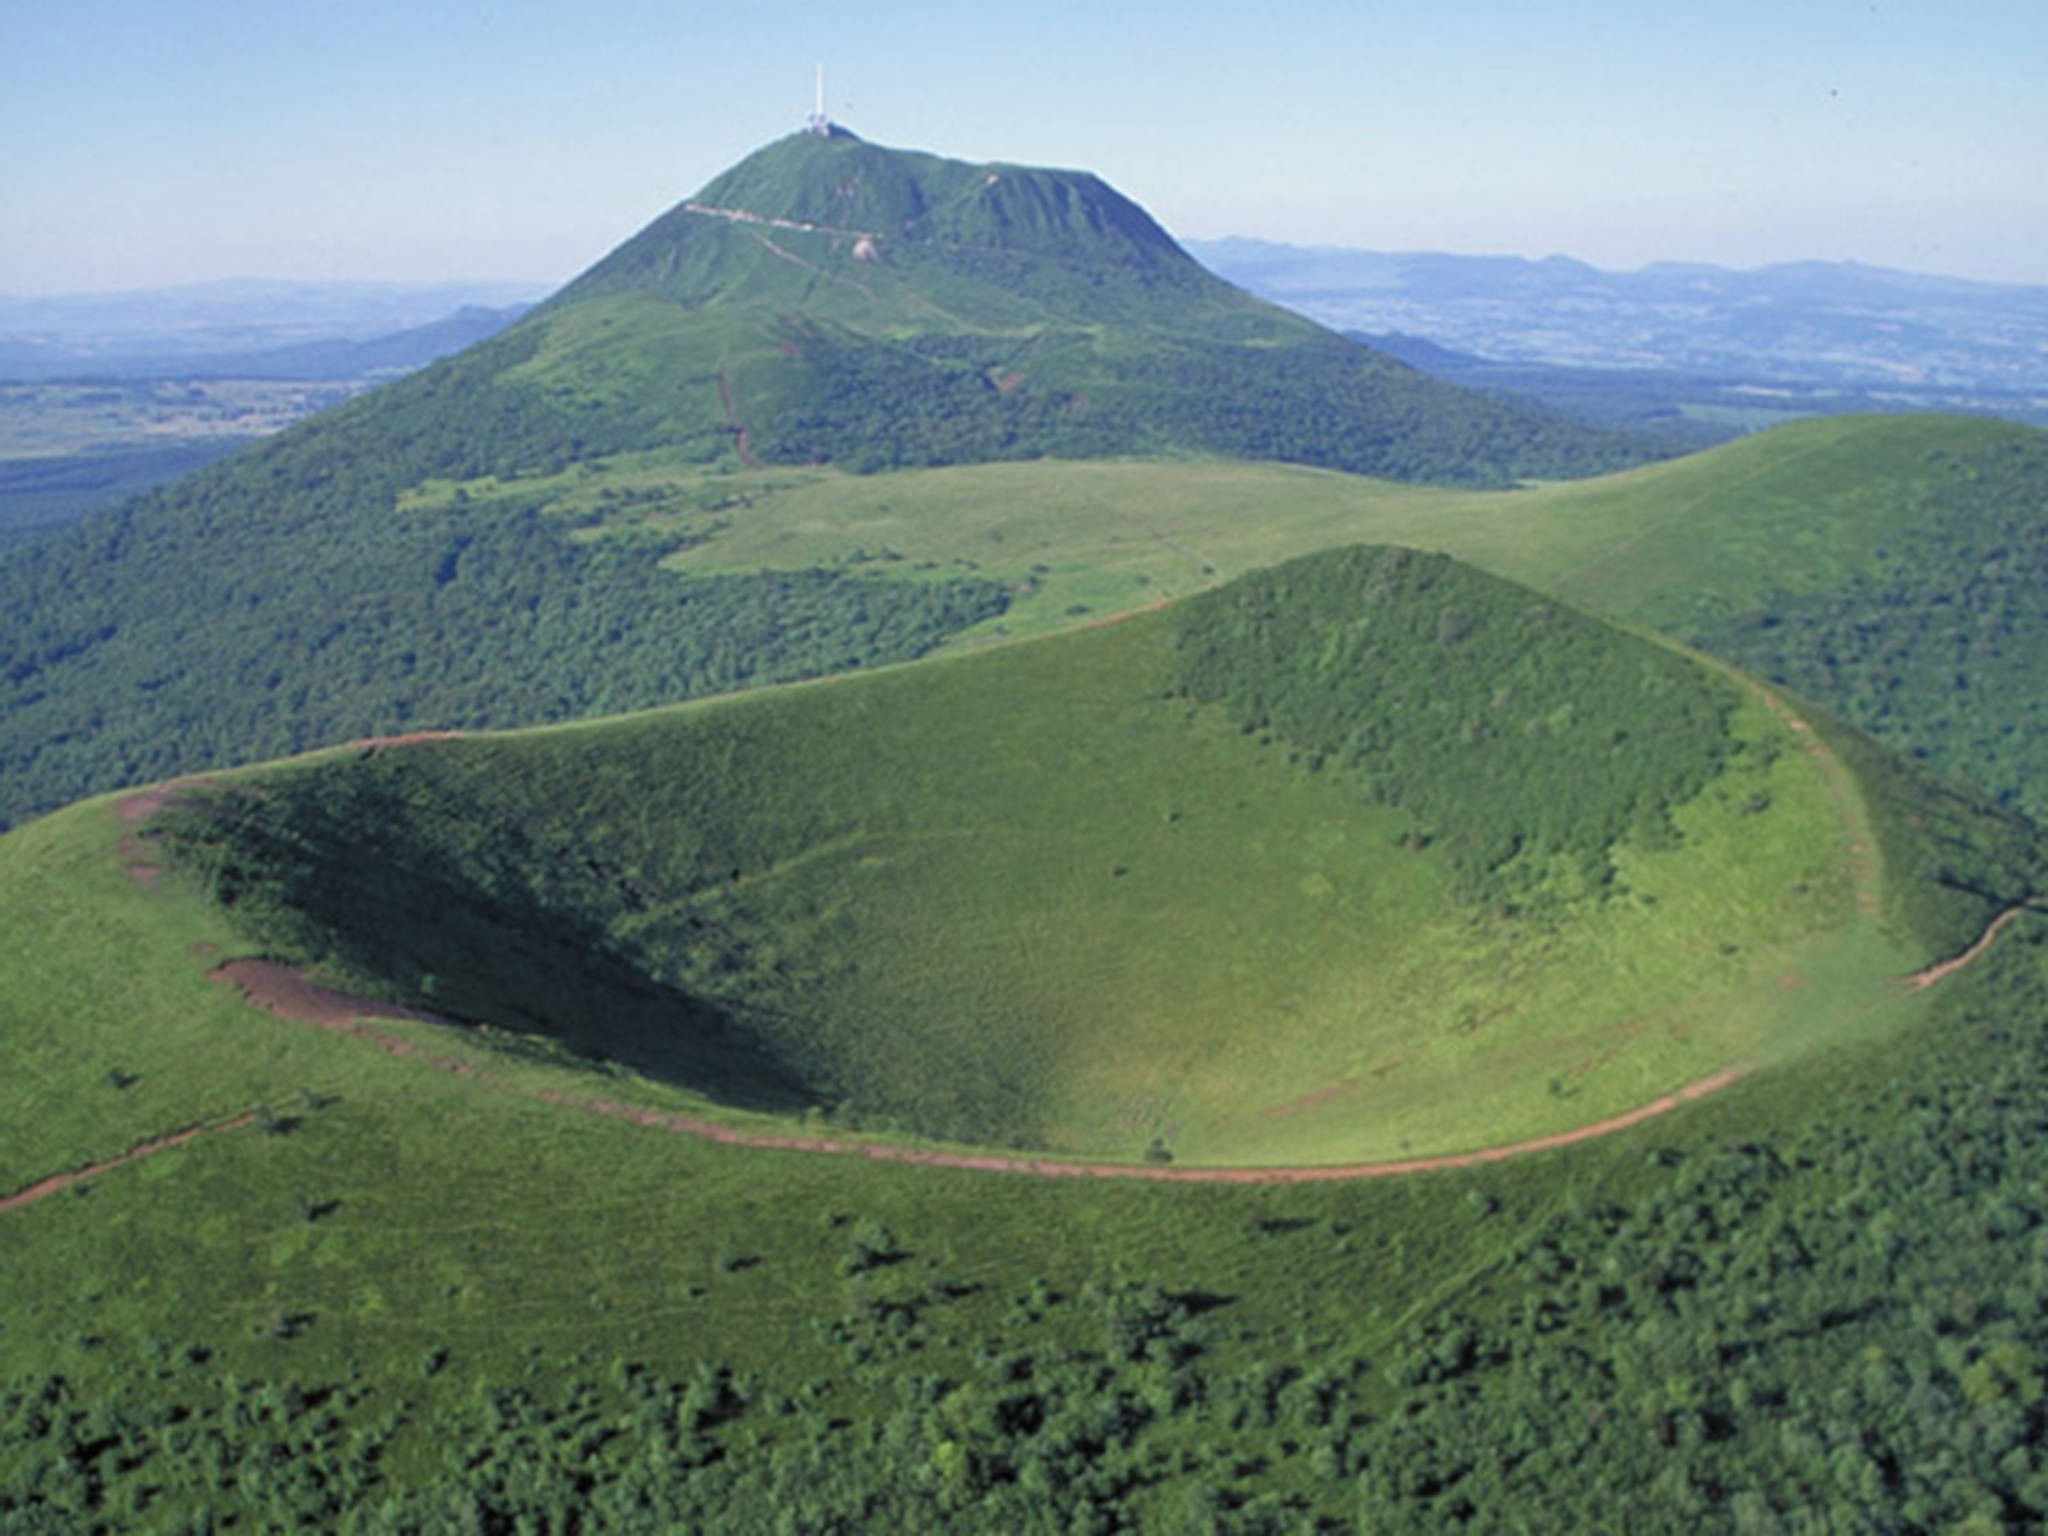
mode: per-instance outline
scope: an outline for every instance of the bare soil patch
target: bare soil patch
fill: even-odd
[[[415,1043],[370,1027],[364,1020],[382,1018],[459,1026],[458,1020],[317,984],[293,966],[267,959],[244,958],[229,961],[209,973],[210,979],[237,987],[248,1001],[281,1018],[347,1034],[376,1044],[398,1057],[418,1054]],[[468,1064],[436,1060],[436,1065],[467,1068]]]
[[[428,743],[463,738],[468,732],[449,729],[425,729],[411,732],[361,738],[345,744],[344,750],[355,750],[365,757],[372,757],[386,750]]]
[[[162,866],[144,846],[141,830],[143,824],[177,795],[202,787],[217,787],[217,782],[200,776],[171,780],[139,790],[114,802],[113,809],[123,828],[117,844],[117,855],[130,879],[149,889],[155,889],[161,880]]]

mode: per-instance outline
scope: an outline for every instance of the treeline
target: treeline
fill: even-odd
[[[2048,758],[2048,690],[2039,685],[2043,658],[2037,639],[2044,590],[2048,592],[2048,518],[2043,517],[2041,486],[2048,477],[2048,443],[2018,437],[1976,457],[1962,475],[1948,470],[1944,450],[1930,454],[1918,531],[1902,529],[1876,557],[1877,573],[1848,572],[1826,592],[1770,591],[1743,609],[1693,626],[1687,638],[1749,670],[1824,701],[1846,718],[1944,772],[1992,791],[2007,806],[2036,817],[2048,814],[2048,787],[2038,769]]]
[[[1639,463],[1660,453],[1659,444],[1638,435],[1593,429],[1547,412],[1445,387],[1364,348],[1336,340],[1256,349],[1182,336],[1150,338],[1147,347],[1102,348],[1088,332],[1050,333],[1021,348],[1013,337],[940,333],[894,343],[806,326],[792,339],[798,383],[777,383],[787,408],[751,414],[754,451],[778,463],[832,462],[861,471],[1003,459],[1195,452],[1293,462],[1385,478],[1496,487],[1522,478],[1587,476]]]
[[[1244,731],[1272,733],[1318,763],[1361,775],[1368,797],[1412,812],[1416,845],[1438,844],[1450,855],[1471,895],[1528,899],[1555,860],[1569,861],[1586,887],[1602,890],[1612,878],[1610,847],[1626,837],[1654,847],[1674,840],[1669,810],[1702,789],[1732,748],[1725,729],[1736,700],[1732,686],[1680,656],[1442,556],[1376,545],[1295,560],[1191,599],[1178,610],[1174,684],[1186,697],[1223,706]]]
[[[545,385],[503,376],[531,361],[543,332],[523,326],[0,561],[0,825],[126,783],[408,726],[506,725],[560,719],[921,653],[945,634],[1000,610],[1003,595],[986,582],[891,586],[812,574],[682,581],[654,571],[664,545],[574,546],[532,500],[400,510],[400,494],[428,479],[553,473],[586,457],[664,442],[707,461],[732,448],[733,425],[690,418],[683,389],[583,390],[566,374]],[[1287,458],[1365,472],[1454,480],[1562,470],[1538,422],[1504,437],[1493,406],[1466,421],[1408,393],[1438,387],[1356,349],[1282,349],[1291,361],[1190,341],[1128,359],[1092,359],[1055,340],[1042,351],[1050,375],[1007,388],[972,345],[920,350],[808,327],[794,358],[778,358],[745,399],[759,456],[786,462],[836,461],[861,469],[1038,456],[1198,450]],[[1064,370],[1102,387],[1060,386]]]
[[[824,570],[685,578],[657,568],[674,539],[571,542],[535,498],[400,512],[362,491],[356,460],[329,479],[294,485],[305,464],[282,458],[238,461],[27,549],[0,565],[0,609],[18,617],[0,637],[0,826],[102,789],[389,731],[526,724],[586,716],[918,656],[957,630],[1004,611],[1008,592],[987,580],[893,581]],[[251,487],[270,473],[280,477],[275,495]]]
[[[83,1392],[61,1377],[19,1379],[0,1391],[0,1520],[9,1531],[316,1529],[356,1532],[1203,1531],[1241,1533],[1659,1529],[2018,1533],[2048,1518],[2048,1020],[2048,921],[2017,927],[1911,1037],[1759,1085],[1738,1119],[1700,1111],[1631,1141],[1632,1171],[1557,1163],[1563,1197],[1503,1208],[1491,1174],[1444,1178],[1440,1219],[1475,1256],[1472,1282],[1365,1347],[1353,1344],[1361,1309],[1412,1300],[1369,1289],[1379,1246],[1410,1237],[1370,1225],[1370,1194],[1297,1193],[1255,1224],[1258,1256],[1217,1272],[1048,1287],[1025,1253],[997,1276],[950,1273],[947,1236],[837,1216],[837,1298],[791,1319],[838,1360],[809,1376],[733,1372],[706,1338],[668,1368],[535,1362],[528,1383],[471,1390],[445,1348],[422,1354],[415,1388],[222,1378],[206,1340],[143,1345],[120,1392]],[[1349,1263],[1362,1280],[1303,1292],[1279,1276]],[[789,1256],[732,1250],[722,1267],[770,1280]],[[968,1324],[969,1306],[993,1285],[1008,1304],[993,1323]],[[440,1455],[405,1472],[392,1447],[424,1436]]]

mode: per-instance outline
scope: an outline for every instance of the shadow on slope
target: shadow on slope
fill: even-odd
[[[516,824],[477,804],[457,809],[406,799],[389,777],[299,775],[260,790],[215,786],[175,800],[153,823],[185,867],[258,943],[364,994],[551,1042],[588,1061],[613,1061],[656,1078],[692,1087],[739,1108],[798,1113],[820,1099],[758,1026],[758,1011],[725,1007],[660,980],[613,942],[596,913],[608,907],[645,905],[631,877],[618,867],[570,848],[538,845]],[[461,833],[454,847],[421,826],[422,811]]]

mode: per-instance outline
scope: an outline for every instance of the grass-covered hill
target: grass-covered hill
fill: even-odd
[[[262,503],[300,506],[303,518],[256,516],[187,487],[192,522],[134,507],[87,532],[0,563],[10,630],[0,636],[0,822],[98,789],[388,731],[564,719],[1055,629],[1200,589],[1290,555],[1365,538],[1431,547],[1689,640],[1794,686],[1933,766],[2037,815],[2048,813],[2048,706],[2032,681],[2048,630],[2035,594],[2047,581],[2048,436],[2026,427],[1958,418],[1883,417],[1804,422],[1686,458],[1600,478],[1497,493],[1406,485],[1302,468],[1215,460],[1015,463],[859,476],[825,468],[720,475],[655,452],[613,454],[541,477],[410,480],[382,460],[334,468],[320,489]],[[353,519],[350,477],[376,472],[393,511],[387,518]]]
[[[1439,556],[1363,548],[1305,559],[1123,623],[962,657],[546,731],[327,753],[151,800],[87,802],[0,836],[0,1457],[0,1516],[11,1530],[1422,1531],[1453,1525],[1593,1530],[1613,1523],[2003,1530],[2048,1514],[2040,1291],[2048,924],[2023,909],[1968,966],[1925,988],[1898,974],[1956,954],[2043,883],[2039,836],[1788,699]],[[901,1145],[906,1129],[1042,1142],[1169,1169],[1475,1146],[1595,1120],[1737,1062],[1741,1080],[1612,1135],[1487,1166],[1384,1179],[1244,1185],[1043,1177],[701,1140],[678,1117],[750,1134],[819,1105],[792,1138]],[[252,1006],[211,972],[260,953],[296,954],[496,1030],[400,1018],[302,1023]]]
[[[1277,1162],[1387,1158],[1541,1135],[1625,1110],[1740,1059],[1811,1047],[1873,1004],[1893,976],[1966,945],[2026,879],[1986,873],[1976,894],[1880,870],[1851,770],[1802,750],[1802,735],[1755,693],[1696,662],[1442,557],[1367,546],[1305,557],[1157,614],[964,659],[578,727],[323,758],[191,795],[166,824],[171,848],[253,946],[347,987],[617,1061],[728,1105],[979,1143],[1105,1156]]]
[[[657,434],[623,447],[694,441],[706,452],[737,451],[774,464],[833,462],[864,469],[1009,458],[1193,451],[1296,461],[1401,479],[1497,484],[1523,476],[1586,474],[1649,456],[1644,443],[1452,388],[1228,285],[1187,256],[1142,209],[1088,173],[967,162],[876,146],[842,131],[793,135],[756,152],[614,251],[508,334],[495,382],[509,409],[559,409],[592,422],[593,443],[638,416]]]
[[[2048,816],[2048,698],[2032,679],[2047,660],[2048,433],[2020,425],[1956,417],[1851,417],[1795,424],[1684,458],[1592,480],[1495,493],[1394,485],[1294,468],[1215,463],[997,465],[865,479],[820,473],[763,482],[744,518],[677,518],[706,536],[671,562],[679,571],[739,573],[821,564],[858,572],[970,571],[1011,585],[1009,608],[979,631],[1032,632],[1190,592],[1298,553],[1359,538],[1433,547],[1594,609],[1675,635],[1817,700],[1947,775],[1985,787],[2010,807]],[[558,504],[626,534],[642,524],[639,508],[600,512],[595,489],[563,483]],[[619,483],[649,488],[657,477],[621,465]]]
[[[1139,208],[1087,174],[973,165],[871,145],[845,134],[796,136],[766,147],[656,222],[518,323],[479,345],[0,561],[0,826],[102,787],[409,726],[513,725],[568,718],[914,655],[1000,608],[1004,595],[969,581],[923,580],[917,592],[803,568],[789,581],[698,584],[655,570],[694,536],[652,525],[599,551],[573,542],[588,514],[550,515],[564,477],[604,494],[620,456],[692,482],[680,495],[627,487],[605,506],[743,520],[761,465],[885,467],[1063,456],[1206,453],[1306,462],[1403,479],[1499,484],[1523,475],[1585,474],[1643,460],[1643,446],[1455,390],[1230,287],[1188,258]]]
[[[1859,418],[1837,425],[1817,423],[1772,440],[1745,440],[1717,452],[1710,477],[1677,460],[1652,481],[1655,497],[1630,509],[1630,533],[1589,558],[1539,580],[1546,588],[1671,633],[1826,703],[1882,739],[2039,817],[2048,816],[2048,693],[2038,685],[2048,646],[2048,432],[1964,418]]]

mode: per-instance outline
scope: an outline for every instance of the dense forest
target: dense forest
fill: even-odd
[[[1612,877],[1609,849],[1627,836],[1654,847],[1673,838],[1668,812],[1710,779],[1730,745],[1724,729],[1736,697],[1733,686],[1682,657],[1446,557],[1387,547],[1365,546],[1291,561],[1190,599],[1180,610],[1175,686],[1193,700],[1221,704],[1245,732],[1269,732],[1319,761],[1362,775],[1370,798],[1412,811],[1416,845],[1443,842],[1473,896],[1526,896],[1560,858],[1573,867],[1583,888],[1603,889]]]
[[[729,426],[684,421],[670,391],[648,390],[617,412],[605,400],[483,383],[530,356],[538,335],[514,331],[112,511],[23,547],[0,566],[0,792],[0,826],[106,787],[407,727],[526,724],[635,707],[771,680],[918,655],[949,633],[999,611],[1006,598],[989,584],[858,581],[818,572],[699,581],[656,571],[677,540],[600,548],[575,544],[534,498],[402,507],[401,494],[429,478],[547,476],[593,455],[670,442],[684,462],[731,450]],[[1098,400],[994,387],[977,365],[818,332],[791,363],[801,385],[786,413],[761,415],[751,451],[772,462],[842,461],[855,468],[1202,446],[1406,475],[1469,456],[1455,421],[1377,439],[1346,430],[1347,412],[1370,409],[1379,386],[1368,354],[1315,356],[1308,372],[1275,362],[1268,387],[1233,395],[1223,353],[1188,342],[1185,376],[1113,387]],[[1599,462],[1547,456],[1540,426],[1517,444],[1546,472],[1599,468]]]
[[[1522,477],[1571,478],[1623,467],[1665,450],[1659,440],[1618,431],[1601,433],[1534,407],[1510,411],[1478,393],[1418,398],[1419,377],[1403,366],[1336,338],[1264,352],[1189,336],[1160,337],[1143,352],[1102,351],[1086,332],[1049,332],[1022,346],[1012,337],[931,336],[894,342],[807,326],[788,340],[803,386],[780,385],[796,404],[753,423],[753,451],[772,463],[830,462],[865,471],[1008,459],[1197,452],[1292,462],[1397,480],[1500,487]]]
[[[136,1081],[101,1049],[122,993],[168,974],[232,1010],[206,974],[234,921],[255,950],[324,964],[458,1016],[574,1025],[514,1039],[489,1066],[249,1015],[280,1060],[360,1050],[376,1072],[258,1103],[201,1157],[104,1172],[48,1197],[86,1215],[0,1256],[20,1303],[0,1319],[0,1533],[325,1531],[560,1536],[594,1531],[1355,1533],[1644,1529],[1961,1536],[2048,1528],[2048,859],[2025,766],[2048,748],[2034,656],[2001,640],[2040,608],[2048,551],[2026,468],[1966,487],[2006,528],[1992,552],[1902,536],[1874,576],[1699,616],[1687,636],[1813,695],[2000,789],[1999,802],[1929,782],[1817,710],[1807,718],[1850,773],[1882,860],[1871,913],[1929,954],[1959,955],[1999,917],[1996,942],[1932,991],[1893,981],[1827,1049],[1727,1072],[1722,1090],[1616,1134],[1476,1167],[1399,1178],[1233,1186],[1048,1178],[668,1141],[667,1203],[601,1205],[580,1122],[657,1134],[629,1073],[705,1084],[742,1108],[817,1109],[822,1096],[628,942],[649,933],[801,982],[816,932],[698,932],[619,847],[679,868],[720,901],[775,861],[781,804],[746,825],[651,820],[650,776],[685,808],[759,761],[629,722],[639,779],[577,756],[595,730],[544,733],[546,771],[513,778],[514,739],[356,754],[335,777],[287,765],[251,791],[216,786],[143,829],[175,857],[122,875],[106,816],[7,841],[73,873],[47,934],[73,945],[112,887],[159,927],[154,974],[37,974],[8,1023],[99,1030],[95,1045],[50,1047],[20,1080],[127,1095]],[[1071,452],[1217,450],[1416,478],[1494,482],[1621,461],[1626,446],[1408,396],[1401,369],[1333,345],[1235,353],[1213,336],[1126,351],[1047,326],[1007,356],[982,335],[862,336],[841,318],[759,327],[752,313],[705,342],[586,355],[564,300],[482,346],[0,562],[0,827],[95,789],[387,731],[561,720],[912,657],[1005,610],[1010,591],[978,577],[876,580],[841,569],[682,577],[660,565],[691,533],[579,532],[520,480],[657,443],[681,465],[836,462],[858,470]],[[1670,839],[1670,813],[1724,766],[1741,688],[1677,653],[1435,556],[1370,547],[1274,568],[1145,618],[1173,636],[1167,673],[1115,677],[1152,709],[1227,714],[1219,739],[1406,814],[1406,848],[1447,852],[1467,896],[1506,908],[1609,885],[1615,844]],[[1141,269],[1119,303],[1180,281],[1149,229],[1073,177],[1001,177],[874,151],[892,234],[999,247],[945,260],[959,281],[1007,273],[1009,299],[1071,298],[1075,272],[1054,249],[1078,209]],[[869,154],[838,139],[792,146],[705,194],[851,226],[874,217],[824,157],[784,187],[782,159]],[[725,222],[687,248],[665,235],[707,217],[682,209],[626,248],[618,278],[707,271],[758,235]],[[423,1166],[476,1185],[417,1184],[435,1227],[351,1227],[372,1181],[411,1186]],[[548,1276],[507,1262],[536,1254],[544,1211],[580,1242]],[[642,1291],[594,1256],[630,1239],[658,1255]],[[214,1112],[225,1032],[184,1064]],[[327,1114],[373,1146],[377,1167],[328,1155]],[[421,1251],[400,1307],[378,1240]],[[424,481],[490,477],[502,494],[418,497]],[[586,387],[601,356],[627,356],[630,386]],[[572,1113],[584,1088],[627,1099],[626,1115]],[[1088,878],[1119,892],[1140,882],[1105,854]],[[807,264],[754,250],[753,283]],[[219,908],[176,908],[196,878]],[[921,815],[939,796],[897,774]]]
[[[294,453],[269,445],[27,548],[0,565],[0,606],[18,619],[0,638],[0,826],[94,790],[383,732],[533,723],[602,713],[920,655],[951,633],[1003,611],[1009,596],[999,584],[969,577],[924,582],[872,579],[826,570],[686,578],[657,568],[676,538],[576,540],[532,498],[395,511],[399,460],[349,458],[309,484]]]
[[[1876,555],[1873,572],[1849,571],[1823,591],[1768,590],[1750,604],[1694,619],[1685,637],[1753,672],[1822,699],[1864,728],[1943,770],[1993,790],[2005,804],[2037,817],[2048,814],[2048,790],[2038,770],[2048,753],[2048,691],[2038,685],[2044,658],[2036,641],[2048,586],[2048,520],[2043,517],[2041,490],[2048,445],[2017,438],[1996,455],[1979,455],[1962,477],[1942,474],[1941,449],[1933,450],[1919,527],[1900,529]]]

